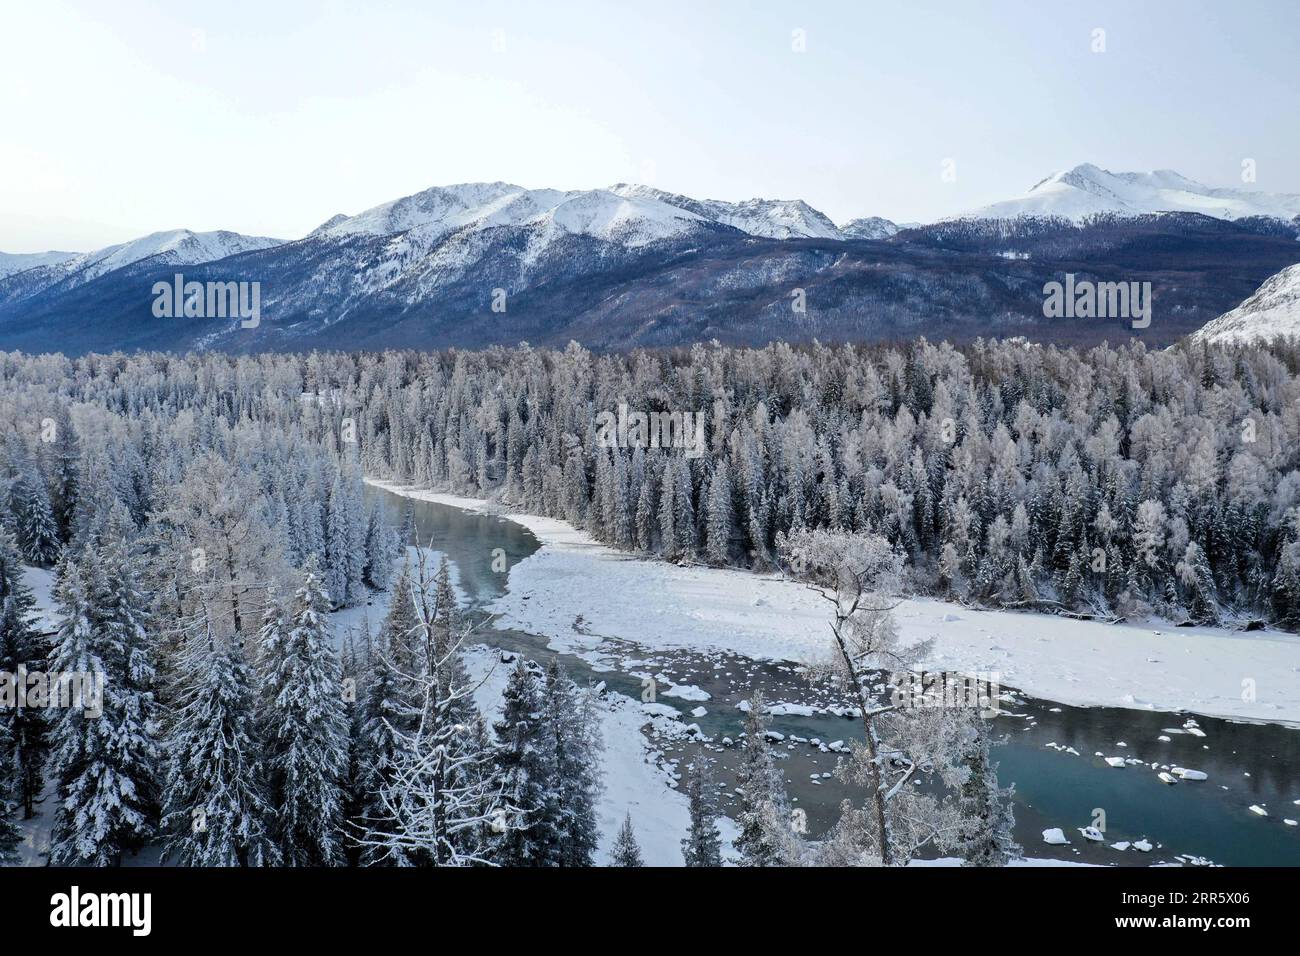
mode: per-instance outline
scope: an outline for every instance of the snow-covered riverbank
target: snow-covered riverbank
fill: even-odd
[[[1300,636],[1275,631],[1241,632],[1211,628],[1175,628],[1157,623],[1110,625],[1029,613],[977,611],[933,599],[906,600],[894,611],[904,638],[936,641],[928,666],[934,669],[997,671],[1003,682],[1036,697],[1076,705],[1096,705],[1166,711],[1180,710],[1228,718],[1300,724]],[[492,607],[500,624],[543,636],[561,650],[582,651],[611,636],[654,648],[728,649],[754,658],[810,661],[826,656],[829,636],[825,601],[801,585],[775,576],[646,560],[606,547],[561,520],[518,514],[503,515],[531,530],[543,547],[510,570],[509,592]],[[489,508],[488,502],[367,479],[370,483],[404,496],[470,510]],[[584,622],[580,633],[573,625],[580,614]]]

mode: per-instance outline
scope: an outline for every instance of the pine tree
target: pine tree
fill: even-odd
[[[542,866],[555,858],[560,838],[550,814],[555,799],[553,790],[556,773],[556,750],[547,734],[542,686],[536,665],[521,656],[512,670],[503,693],[502,716],[493,727],[499,742],[497,761],[503,772],[506,800],[519,811],[505,835],[499,859],[505,866]]]
[[[690,813],[690,828],[688,837],[681,842],[686,867],[722,867],[721,850],[721,838],[717,824],[716,792],[714,788],[710,760],[698,749],[688,767],[689,780],[687,789]]]
[[[22,567],[14,537],[0,528],[0,672],[16,675],[22,669],[28,672],[44,670],[49,651],[49,642],[36,632],[28,619],[34,604],[31,594],[22,579]],[[48,727],[45,712],[39,708],[19,708],[11,704],[0,708],[0,765],[5,769],[1,776],[11,783],[13,796],[21,807],[23,819],[30,819],[44,784],[44,770],[49,746]]]
[[[970,731],[962,762],[968,774],[959,789],[958,810],[961,818],[955,846],[966,866],[1001,866],[1020,855],[1020,848],[1013,839],[1014,815],[1011,799],[1015,788],[999,788],[995,766],[989,759],[990,744],[986,732],[976,725]]]
[[[382,829],[384,822],[380,792],[393,782],[396,768],[405,757],[403,732],[411,733],[417,725],[412,692],[402,693],[407,678],[396,662],[395,641],[408,639],[415,622],[409,611],[409,579],[404,569],[394,589],[389,614],[376,639],[360,710],[358,738],[355,757],[358,806],[353,826],[361,831]],[[402,852],[386,853],[367,846],[362,848],[361,860],[368,865],[387,860],[399,864],[409,862]]]
[[[260,634],[265,692],[262,720],[270,799],[276,814],[274,836],[285,866],[327,866],[342,863],[340,835],[344,804],[343,776],[347,768],[348,741],[340,662],[333,646],[328,620],[329,600],[321,581],[318,561],[312,555],[303,570],[298,587],[284,610],[269,603]]]
[[[784,863],[781,842],[772,831],[773,820],[783,821],[789,818],[788,804],[783,780],[775,764],[766,734],[768,721],[764,714],[766,705],[760,690],[750,697],[745,726],[745,736],[737,778],[737,787],[741,793],[738,820],[741,830],[734,844],[745,866],[780,866]]]
[[[412,504],[408,503],[403,514],[403,518],[399,535],[399,543],[404,548],[410,546],[419,546],[418,533]]]
[[[9,490],[9,508],[14,517],[15,529],[19,548],[25,559],[34,564],[48,567],[56,560],[60,546],[60,535],[44,479],[32,460],[28,458]]]
[[[386,590],[390,582],[396,548],[392,530],[384,520],[381,508],[377,502],[369,509],[366,525],[365,550],[363,577],[366,584],[377,590]]]
[[[611,852],[611,867],[640,867],[644,866],[641,852],[636,840],[629,811],[626,815]]]
[[[221,646],[212,634],[210,619],[201,614],[193,623],[194,634],[182,663],[183,694],[180,710],[169,733],[163,826],[168,835],[165,857],[185,866],[266,866],[280,863],[278,848],[271,835],[276,813],[268,798],[259,742],[256,738],[249,669],[237,645]]]
[[[22,835],[16,820],[18,809],[13,786],[8,775],[0,776],[0,866],[16,865],[20,860],[18,849],[21,843]],[[8,727],[0,724],[0,755],[8,754],[12,749],[11,744],[7,739]]]
[[[727,564],[730,556],[730,541],[733,525],[733,508],[731,488],[724,458],[718,462],[709,486],[707,528],[707,552],[710,559],[716,564]]]
[[[579,690],[569,678],[557,659],[552,659],[546,674],[543,717],[544,732],[554,750],[555,779],[552,798],[545,811],[551,818],[550,828],[557,836],[552,863],[564,866],[590,866],[598,843],[596,801],[601,789],[599,774],[599,753],[601,746],[596,712],[591,694]]]
[[[64,561],[57,594],[64,619],[53,656],[52,671],[63,674],[97,675],[102,684],[97,715],[75,707],[61,712],[54,728],[55,749],[52,765],[57,775],[58,802],[51,839],[52,865],[116,865],[153,835],[158,803],[158,748],[153,736],[158,716],[153,691],[155,673],[150,651],[152,641],[146,599],[139,585],[138,561],[128,540],[130,517],[119,503],[113,509],[99,547],[88,554],[85,574],[74,562]]]

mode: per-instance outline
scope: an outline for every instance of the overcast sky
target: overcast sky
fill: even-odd
[[[588,188],[635,180],[702,198],[803,198],[839,222],[865,214],[923,222],[1022,192],[1053,171],[1087,161],[1115,170],[1170,168],[1212,185],[1239,186],[1242,159],[1256,160],[1258,190],[1300,193],[1300,2],[1269,2],[883,2],[725,3],[719,0],[583,3],[429,2],[357,3],[0,0],[0,251],[84,250],[165,228],[218,229],[296,239],[327,219],[438,184],[499,179],[530,187]],[[956,182],[940,177],[943,160],[955,160]],[[1095,29],[1104,29],[1105,52],[1093,52]]]

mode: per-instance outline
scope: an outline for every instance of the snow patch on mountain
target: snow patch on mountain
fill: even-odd
[[[954,218],[1010,219],[1025,216],[1043,217],[1060,216],[1077,222],[1096,214],[1141,215],[1164,212],[1191,212],[1228,220],[1252,216],[1265,216],[1289,220],[1300,214],[1300,194],[1275,194],[1231,188],[1208,187],[1171,170],[1114,173],[1091,164],[1083,164],[1047,177],[1022,196],[981,207]]]
[[[77,257],[78,253],[70,252],[50,251],[39,253],[18,253],[14,254],[0,252],[0,278],[33,268],[44,266],[57,265]]]
[[[1258,290],[1234,309],[1213,320],[1192,335],[1194,341],[1213,343],[1249,343],[1266,341],[1280,337],[1300,337],[1300,262],[1280,271],[1267,279]]]
[[[248,236],[228,231],[219,231],[196,233],[186,228],[153,233],[128,242],[115,245],[79,256],[64,263],[62,268],[66,276],[78,282],[88,282],[106,273],[155,256],[164,256],[169,264],[188,265],[214,261],[235,254],[272,247],[281,243],[278,239]]]
[[[779,239],[804,238],[843,239],[840,231],[828,217],[801,200],[777,200],[755,199],[734,203],[717,200],[699,200],[644,185],[619,183],[611,187],[609,191],[621,196],[651,199],[685,210],[707,220],[734,228],[751,236]]]
[[[321,228],[314,235],[334,237],[410,234],[414,244],[428,248],[461,229],[532,228],[553,238],[565,234],[584,235],[633,247],[683,234],[702,221],[699,216],[651,198],[625,197],[606,190],[566,191],[547,189],[530,190],[500,182],[435,187],[379,206]]]
[[[896,234],[901,229],[898,225],[887,219],[875,216],[854,219],[844,224],[839,230],[843,238],[850,239],[865,239],[876,240],[888,238]]]

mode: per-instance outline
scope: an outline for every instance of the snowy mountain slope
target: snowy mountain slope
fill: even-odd
[[[0,277],[0,306],[47,293],[56,294],[73,289],[130,265],[154,259],[161,265],[192,265],[214,261],[245,252],[269,248],[280,244],[282,240],[249,236],[227,231],[196,233],[186,228],[159,232],[56,262]]]
[[[1106,213],[1137,215],[1161,212],[1192,212],[1223,219],[1237,219],[1252,216],[1266,216],[1288,220],[1300,215],[1300,195],[1268,193],[1229,188],[1211,188],[1171,171],[1113,173],[1091,164],[1083,164],[1045,178],[1022,196],[981,207],[954,218],[1007,219],[1025,216],[1043,217],[1060,216],[1077,222],[1089,216]]]
[[[840,234],[847,239],[867,239],[876,240],[888,238],[898,233],[900,229],[898,225],[887,219],[880,217],[866,217],[851,220],[840,227]]]
[[[606,190],[564,191],[548,189],[529,190],[499,182],[463,184],[434,188],[372,208],[357,215],[328,223],[311,235],[325,237],[411,235],[411,240],[430,244],[463,228],[477,229],[533,227],[635,245],[684,234],[703,217],[648,197],[623,197]]]
[[[0,278],[33,268],[56,265],[77,257],[78,253],[68,252],[51,251],[40,253],[24,253],[14,254],[0,252]]]
[[[843,239],[840,231],[828,217],[801,200],[777,200],[755,199],[734,203],[716,200],[698,200],[643,185],[619,183],[611,187],[609,191],[621,196],[656,200],[690,212],[701,218],[737,229],[752,236],[777,239],[804,238]]]
[[[1248,343],[1265,341],[1280,337],[1300,337],[1300,263],[1280,271],[1265,281],[1256,292],[1234,309],[1207,324],[1191,336],[1194,341],[1214,343]]]
[[[84,282],[89,281],[108,272],[147,258],[164,255],[170,264],[185,265],[213,261],[235,254],[279,245],[282,240],[248,236],[228,231],[197,233],[184,228],[153,233],[136,239],[79,256],[64,264],[68,276]]]

